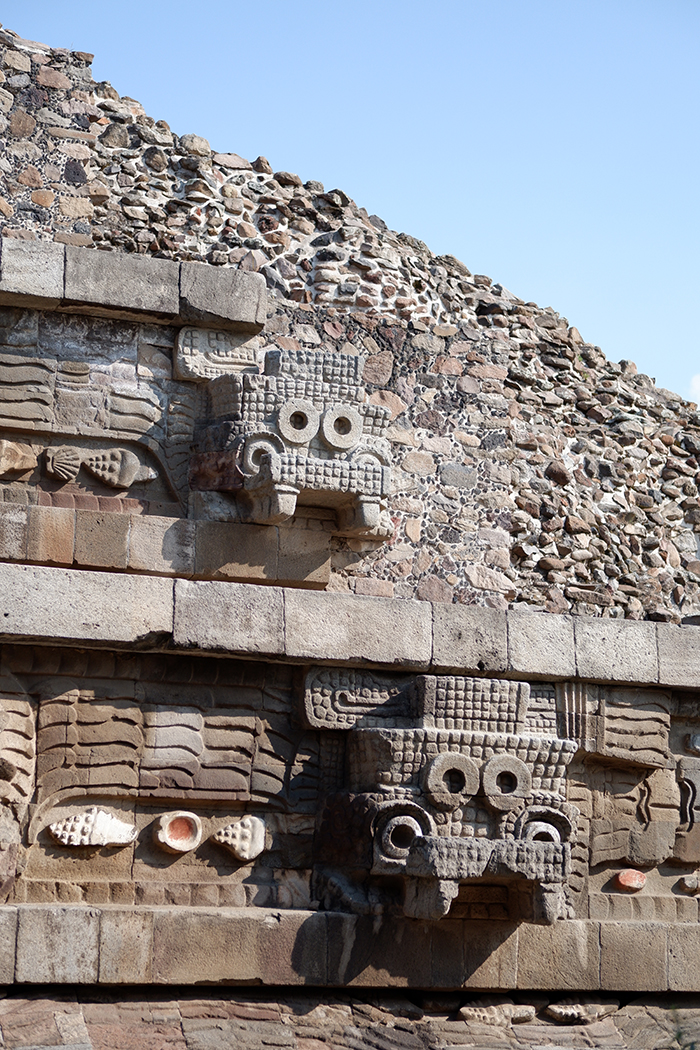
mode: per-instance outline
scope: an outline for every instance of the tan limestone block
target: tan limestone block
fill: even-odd
[[[152,935],[153,913],[142,909],[137,910],[105,909],[102,913],[100,927],[99,960],[99,982],[105,984],[128,984],[149,983],[151,979]]]
[[[277,548],[278,542],[277,529],[273,527],[223,522],[199,521],[197,525],[195,544],[195,572],[197,576],[214,579],[239,580],[268,580],[273,581],[277,579]]]
[[[0,560],[15,560],[24,561],[27,555],[27,530],[28,508],[22,505],[10,503],[0,503]]]
[[[27,540],[27,560],[31,562],[41,562],[59,565],[69,565],[73,563],[75,540],[75,511],[68,508],[59,508],[34,505],[29,508]]]
[[[77,565],[98,568],[127,568],[128,556],[127,557],[130,516],[123,514],[80,510],[76,512],[74,561]]]
[[[668,986],[668,940],[669,928],[667,924],[656,922],[601,922],[600,926],[601,970],[601,988],[615,990],[643,990],[648,992],[666,990]]]
[[[193,574],[195,562],[195,535],[196,523],[185,519],[169,518],[153,515],[132,515],[130,521],[128,568],[132,570],[167,575],[189,576]]]
[[[599,940],[599,923],[588,921],[567,920],[546,926],[523,923],[519,928],[517,988],[547,989],[551,987],[555,974],[557,989],[596,990],[601,986],[600,970],[601,950]],[[623,987],[615,984],[604,983],[603,987]]]
[[[279,540],[277,579],[283,585],[303,584],[319,588],[325,587],[330,578],[331,559],[330,542],[330,534],[322,529],[302,529],[293,527],[283,527],[278,530]]]

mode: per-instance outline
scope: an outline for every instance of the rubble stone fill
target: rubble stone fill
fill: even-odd
[[[699,497],[700,421],[697,406],[656,385],[629,361],[610,362],[555,310],[522,300],[486,275],[476,275],[453,256],[435,256],[422,241],[392,230],[342,192],[273,168],[263,156],[250,162],[231,152],[217,153],[201,135],[174,133],[165,121],[151,119],[138,102],[91,78],[91,56],[21,39],[9,30],[0,30],[0,231],[3,237],[41,240],[261,272],[267,281],[271,306],[259,349],[338,351],[366,356],[365,377],[373,404],[388,406],[395,468],[389,507],[395,535],[386,543],[336,539],[329,588],[339,591],[505,608],[523,604],[551,612],[677,622],[700,614]]]

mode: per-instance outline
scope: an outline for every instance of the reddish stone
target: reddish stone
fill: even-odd
[[[646,881],[646,875],[641,871],[634,869],[624,869],[616,874],[614,880],[616,889],[631,893],[636,892],[644,888]]]

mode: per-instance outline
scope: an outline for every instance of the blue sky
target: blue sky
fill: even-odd
[[[200,7],[175,0],[122,0],[118,5],[12,0],[1,5],[4,25],[33,40],[95,53],[94,75],[142,102],[151,117],[166,119],[176,133],[198,132],[220,150],[267,156],[273,166],[338,187],[394,228],[421,238],[437,253],[453,253],[477,273],[486,273],[524,299],[555,308],[612,359],[630,358],[661,384],[700,401],[698,161],[700,6],[696,0],[423,0],[353,0],[353,4],[313,0],[210,0]]]

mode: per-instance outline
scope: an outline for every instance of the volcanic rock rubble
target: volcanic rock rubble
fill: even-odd
[[[175,135],[164,120],[153,121],[136,101],[91,78],[91,55],[46,47],[0,29],[0,231],[4,237],[45,240],[258,271],[266,277],[270,296],[268,323],[258,342],[260,352],[275,346],[363,354],[371,402],[389,406],[395,469],[389,509],[396,528],[389,544],[336,540],[330,589],[504,608],[518,604],[554,612],[679,622],[700,613],[700,502],[700,417],[697,406],[656,385],[629,361],[610,362],[556,311],[527,302],[450,256],[435,256],[421,241],[391,231],[342,192],[273,168],[263,156],[251,162],[231,153],[217,153],[198,134]]]

